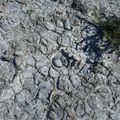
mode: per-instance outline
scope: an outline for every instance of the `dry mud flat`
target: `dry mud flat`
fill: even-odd
[[[114,14],[120,17],[120,2],[116,0],[80,0],[82,1],[76,0],[0,0],[0,120],[120,120],[120,61],[114,53],[110,53],[107,44],[98,27],[94,23],[94,18],[91,12],[95,9],[102,9],[106,15],[110,15]]]

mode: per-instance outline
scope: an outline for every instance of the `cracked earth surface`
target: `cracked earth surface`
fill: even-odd
[[[90,21],[93,19],[86,15],[86,10],[81,6],[78,11],[78,6],[73,4],[73,0],[33,0],[0,0],[0,120],[120,120],[120,64],[119,60],[114,53],[110,53],[104,46],[106,45],[105,38],[101,37],[99,28]],[[89,4],[89,0],[80,0],[85,2]],[[115,14],[119,14],[119,12],[115,10]],[[119,11],[120,7],[117,7]]]

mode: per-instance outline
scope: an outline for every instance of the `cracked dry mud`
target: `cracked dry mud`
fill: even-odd
[[[97,8],[107,15],[116,15],[120,17],[120,0],[46,0],[0,0],[0,120],[120,120],[120,60],[114,53],[111,53],[105,39],[102,35],[102,33],[98,26],[94,22],[95,18],[91,13]]]

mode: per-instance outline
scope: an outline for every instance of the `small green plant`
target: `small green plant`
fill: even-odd
[[[117,54],[120,55],[120,19],[110,19],[106,21],[100,21],[99,25],[102,27],[104,35],[112,49],[115,51],[116,51]]]
[[[103,10],[99,10],[97,9],[99,8],[95,7],[92,15],[94,16],[96,20],[95,19],[97,26],[98,26],[102,28],[104,36],[107,40],[109,44],[110,45],[112,50],[116,52],[119,57],[120,55],[120,19],[118,18],[114,18],[108,17],[101,11]]]

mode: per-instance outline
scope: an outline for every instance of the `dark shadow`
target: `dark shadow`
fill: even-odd
[[[104,41],[103,38],[104,37],[103,28],[98,24],[94,22],[92,22],[83,17],[79,16],[80,15],[75,15],[76,19],[77,17],[78,19],[88,25],[85,25],[81,32],[86,32],[87,36],[83,38],[82,42],[85,42],[86,43],[84,47],[85,48],[81,48],[86,54],[87,52],[88,58],[87,63],[91,65],[92,66],[98,65],[97,64],[97,62],[101,59],[103,54],[107,51],[112,52],[110,45],[109,46],[108,42]],[[83,14],[87,12],[85,7],[77,0],[73,0],[73,1],[70,7],[71,8],[77,11],[78,11]],[[62,55],[66,58],[68,63],[67,67],[68,67],[70,63],[72,67],[73,65],[74,67],[75,62],[74,61],[73,63],[74,59],[69,57],[64,51],[61,51]],[[95,32],[90,35],[91,28],[94,28],[95,30]],[[103,13],[100,14],[107,20],[106,15]],[[78,46],[81,44],[77,43],[76,42],[76,46]],[[77,47],[76,48],[77,50]]]
[[[71,8],[72,8],[77,11],[81,12],[83,15],[87,13],[87,10],[83,4],[82,6],[82,3],[78,0],[73,0],[72,5],[71,3]]]
[[[78,18],[82,21],[88,24],[82,29],[82,32],[85,31],[87,36],[84,38],[83,37],[83,42],[85,42],[86,43],[83,49],[84,52],[87,53],[89,59],[87,61],[88,64],[92,64],[90,65],[93,66],[93,67],[97,65],[97,64],[100,59],[101,58],[102,58],[103,53],[104,53],[109,50],[110,52],[110,47],[108,43],[103,40],[104,34],[102,28],[96,24],[93,23],[89,21],[84,18],[82,18],[78,16],[76,17]],[[91,27],[95,29],[93,30],[96,31],[91,34],[93,35],[90,35]]]

